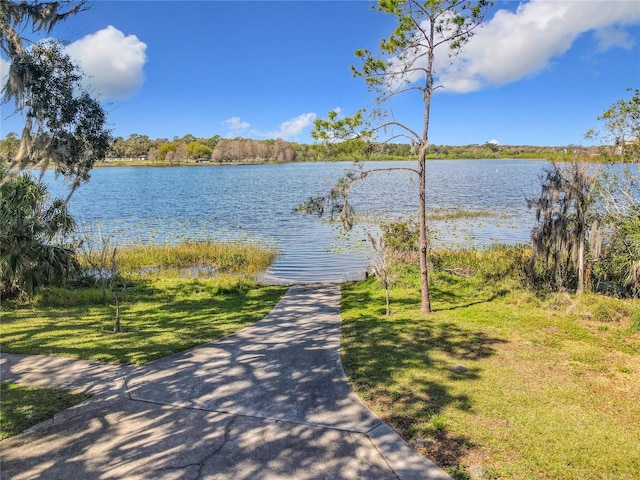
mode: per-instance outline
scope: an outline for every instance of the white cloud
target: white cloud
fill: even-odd
[[[143,68],[146,62],[146,44],[138,39],[135,35],[126,35],[112,26],[88,35],[66,47],[67,53],[80,64],[84,72],[88,76],[87,82],[97,95],[103,98],[120,99],[128,98],[138,90],[144,81]]]
[[[286,140],[297,136],[302,133],[303,130],[313,124],[317,117],[316,113],[305,113],[286,121],[281,124],[278,131],[272,132],[268,132],[264,135],[273,138],[280,138]]]
[[[640,23],[640,10],[636,1],[619,0],[615,1],[600,0],[594,1],[572,0],[532,0],[520,4],[516,11],[500,10],[479,29],[452,64],[445,45],[436,51],[435,68],[438,75],[438,83],[444,85],[445,91],[462,93],[479,90],[492,85],[501,85],[535,74],[549,66],[554,58],[558,58],[568,51],[579,36],[589,32],[594,34],[599,52],[613,47],[630,48],[635,42],[624,28]]]
[[[601,29],[595,32],[595,36],[598,41],[598,51],[603,52],[611,48],[618,47],[626,49],[630,49],[634,46],[635,42],[634,38],[628,32],[617,26],[612,26],[614,27]]]
[[[241,120],[240,117],[232,117],[222,122],[223,124],[229,131],[227,135],[229,137],[237,136],[241,133],[245,131],[250,127],[249,123]]]
[[[261,132],[255,129],[249,130],[251,126],[248,122],[244,121],[239,117],[232,117],[222,122],[228,131],[226,135],[229,138],[244,135],[259,137],[288,140],[301,134],[304,129],[312,125],[317,117],[316,113],[304,113],[294,118],[281,123],[277,131],[271,131]]]

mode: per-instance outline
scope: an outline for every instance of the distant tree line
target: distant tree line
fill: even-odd
[[[157,163],[175,164],[201,162],[226,163],[265,163],[323,161],[384,160],[407,160],[416,158],[416,151],[412,145],[404,143],[379,143],[356,147],[348,143],[337,143],[328,148],[319,148],[315,145],[291,142],[280,139],[257,140],[246,138],[221,138],[218,134],[208,138],[199,138],[189,134],[182,137],[152,139],[148,136],[135,133],[126,138],[120,136],[112,138],[104,161],[127,160],[148,161],[152,164]],[[615,157],[616,150],[613,145],[609,148],[571,145],[557,147],[500,145],[493,143],[460,146],[428,145],[427,159],[543,158],[554,160],[581,159],[596,160]],[[16,156],[21,139],[11,131],[0,143],[0,155],[5,161]]]

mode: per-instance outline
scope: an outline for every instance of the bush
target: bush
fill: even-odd
[[[617,219],[614,225],[613,234],[604,247],[602,255],[594,265],[594,275],[598,289],[604,291],[613,291],[620,295],[627,296],[640,296],[640,206],[634,206],[627,215]]]
[[[38,287],[49,285],[62,285],[80,270],[73,246],[63,241],[75,229],[75,221],[68,211],[65,202],[60,199],[50,200],[47,187],[29,174],[25,173],[4,182],[0,187],[0,253],[0,294],[4,297],[31,296]],[[6,173],[2,171],[0,176],[4,177]]]
[[[418,224],[413,220],[400,220],[381,224],[382,236],[382,240],[385,246],[395,252],[399,253],[418,252]]]
[[[433,252],[430,257],[434,269],[450,272],[460,276],[469,277],[477,276],[481,280],[494,282],[509,279],[520,280],[530,257],[530,248],[523,245],[509,246],[495,245],[481,250],[440,250]]]

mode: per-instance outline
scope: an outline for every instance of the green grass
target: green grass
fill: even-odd
[[[17,434],[41,422],[51,418],[59,412],[86,400],[91,395],[67,392],[62,390],[20,386],[2,382],[0,386],[0,440]]]
[[[272,308],[285,291],[283,286],[260,286],[246,281],[218,279],[147,278],[137,280],[123,290],[120,300],[120,316],[123,333],[112,333],[115,316],[115,306],[112,292],[105,297],[100,289],[85,288],[76,290],[53,289],[42,292],[29,304],[12,307],[6,305],[0,332],[3,339],[2,351],[7,353],[46,354],[109,362],[140,364],[178,352],[227,335],[262,319]]]
[[[220,338],[262,319],[273,307],[285,291],[286,287],[257,285],[251,278],[259,271],[266,269],[277,253],[268,249],[238,244],[219,244],[200,242],[169,246],[144,246],[119,249],[117,259],[120,275],[114,287],[51,288],[42,290],[26,303],[4,301],[0,334],[3,340],[1,348],[5,353],[46,354],[109,362],[141,364]],[[202,265],[214,267],[217,273],[185,278],[179,269]],[[122,331],[113,334],[116,313],[116,293]],[[162,267],[147,274],[139,274],[139,268],[151,265]]]
[[[539,296],[518,287],[516,259],[522,258],[523,250],[500,247],[484,252],[439,252],[434,255],[435,272],[432,277],[432,305],[435,313],[421,315],[417,271],[408,266],[391,291],[392,316],[385,316],[384,292],[373,279],[344,286],[342,307],[343,325],[342,351],[345,370],[358,395],[409,442],[445,468],[457,479],[469,478],[471,468],[484,470],[484,478],[523,479],[636,479],[640,465],[640,333],[633,327],[640,308],[637,300],[620,300],[591,295],[580,298],[565,294]]]

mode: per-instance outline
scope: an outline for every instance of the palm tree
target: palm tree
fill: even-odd
[[[4,296],[31,295],[38,286],[63,284],[79,267],[74,250],[63,240],[75,229],[75,221],[68,211],[65,202],[59,199],[51,201],[47,187],[26,172],[3,183],[0,187],[0,223],[2,227],[0,231],[0,293]]]

